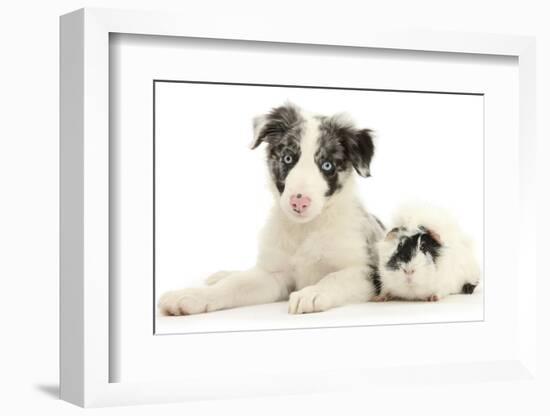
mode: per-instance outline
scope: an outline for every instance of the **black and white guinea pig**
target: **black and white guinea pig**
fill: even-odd
[[[395,299],[436,301],[450,294],[462,293],[472,294],[479,282],[480,271],[471,240],[465,236],[456,223],[446,211],[440,209],[422,206],[405,206],[398,211],[392,227],[384,239],[377,244],[379,260],[378,269],[374,279],[377,291],[376,301]]]

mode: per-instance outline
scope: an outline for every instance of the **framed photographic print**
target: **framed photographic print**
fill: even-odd
[[[414,366],[416,382],[433,377],[433,369],[444,380],[522,380],[534,372],[535,329],[534,204],[534,78],[534,42],[532,38],[467,34],[347,32],[328,38],[314,28],[308,35],[242,19],[243,32],[235,35],[229,25],[201,26],[190,17],[155,13],[84,9],[61,17],[61,397],[82,407],[286,393],[316,392],[391,381],[390,375],[407,381],[407,371]],[[406,339],[407,354],[397,353]]]

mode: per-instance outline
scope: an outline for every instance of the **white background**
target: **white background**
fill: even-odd
[[[480,258],[483,234],[483,96],[370,91],[361,91],[174,83],[156,83],[156,165],[157,287],[161,292],[175,286],[202,283],[201,277],[221,269],[237,270],[252,267],[256,252],[256,236],[274,199],[267,188],[267,172],[264,145],[252,153],[247,145],[252,141],[252,118],[288,100],[311,112],[329,115],[344,111],[350,115],[358,127],[375,129],[376,153],[371,166],[372,178],[364,179],[357,177],[358,191],[367,208],[389,226],[392,213],[399,204],[407,201],[428,202],[448,209],[477,244]],[[194,259],[184,254],[190,251],[194,253]]]
[[[244,270],[254,265],[257,248],[257,235],[274,200],[268,189],[264,146],[252,153],[247,145],[252,141],[252,118],[288,100],[313,113],[329,115],[344,111],[355,120],[358,127],[374,129],[377,145],[369,179],[357,178],[358,192],[368,209],[390,227],[392,212],[405,201],[425,202],[449,209],[476,245],[478,260],[482,263],[483,229],[483,96],[376,91],[327,90],[323,89],[197,84],[158,82],[156,86],[156,278],[157,297],[169,290],[203,285],[205,277],[218,270]],[[316,326],[325,324],[338,325],[339,319],[290,320],[277,309],[270,323],[255,310],[249,310],[247,325],[233,323],[225,314],[219,313],[178,320],[181,328],[178,332]],[[433,308],[423,320],[422,315],[413,318],[416,322],[483,319],[483,310],[464,295],[453,301],[468,303],[465,313],[447,313],[446,304]],[[392,323],[408,322],[412,311],[407,308],[391,309]],[[340,324],[360,324],[362,317],[374,313],[369,310],[360,310]],[[504,73],[515,74],[513,61],[501,63]],[[163,334],[167,319],[163,319],[156,330]],[[207,326],[200,325],[206,319],[215,323]],[[377,322],[389,323],[386,316]],[[482,296],[476,296],[477,303],[482,303]],[[171,332],[178,326],[170,322]],[[241,320],[247,320],[244,310]]]
[[[54,1],[49,2],[23,1],[3,5],[0,16],[2,47],[2,128],[0,160],[2,194],[0,267],[4,285],[1,305],[3,332],[0,360],[2,371],[0,408],[7,414],[40,413],[71,414],[82,411],[52,398],[57,394],[58,340],[58,282],[58,15],[83,6],[124,7],[173,10],[196,13],[207,21],[209,13],[242,13],[263,15],[268,13],[281,22],[289,20],[306,24],[311,20],[327,22],[327,28],[337,28],[338,24],[402,26],[450,30],[537,35],[539,161],[545,162],[548,152],[549,120],[541,116],[550,112],[550,38],[544,1],[465,1],[445,2],[421,0],[413,3],[404,1],[368,2],[339,1],[336,8],[333,2],[317,2],[314,6],[281,0],[276,7],[251,1],[214,2],[206,1],[190,6],[176,1]],[[258,414],[302,413],[333,414],[345,409],[346,413],[410,414],[411,407],[425,414],[467,414],[475,405],[477,413],[524,414],[548,414],[548,406],[541,401],[544,385],[534,390],[530,384],[487,383],[483,385],[435,386],[412,388],[393,387],[373,398],[366,393],[353,395],[342,393],[330,395],[241,400],[161,406],[94,410],[100,414],[148,414],[155,412],[198,414],[216,414],[223,413]],[[550,351],[548,332],[550,313],[547,304],[539,303],[539,351]],[[540,215],[539,245],[541,252],[548,252],[548,240],[541,238],[548,233],[548,221]],[[539,366],[546,381],[550,370],[548,354],[539,354]],[[539,177],[550,174],[548,164],[539,163]],[[542,195],[540,213],[549,211],[547,195]],[[541,281],[539,293],[550,293],[548,281]]]

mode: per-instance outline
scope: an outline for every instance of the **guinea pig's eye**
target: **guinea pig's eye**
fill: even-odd
[[[293,156],[288,154],[283,157],[283,162],[286,164],[291,164],[293,161]]]
[[[329,161],[324,161],[321,166],[321,169],[326,172],[328,172],[332,171],[334,167],[332,163]]]

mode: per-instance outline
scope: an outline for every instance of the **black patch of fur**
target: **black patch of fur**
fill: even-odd
[[[374,265],[369,265],[369,266],[371,270],[370,278],[373,284],[375,290],[375,294],[378,296],[381,292],[382,286],[381,278],[379,272],[378,267]]]
[[[420,239],[420,249],[424,254],[429,253],[435,263],[439,256],[442,245],[427,232],[422,232],[409,236],[402,236],[396,249],[386,264],[387,269],[399,270],[402,264],[407,264],[417,255],[417,249]]]
[[[360,168],[367,172],[365,176],[370,176],[370,164],[374,154],[374,144],[372,138],[372,131],[369,129],[363,129],[357,131],[346,143],[347,150],[351,161],[359,174],[361,174],[359,170]]]
[[[465,283],[462,288],[461,292],[464,294],[472,294],[474,291],[477,285],[472,284],[468,283]]]

